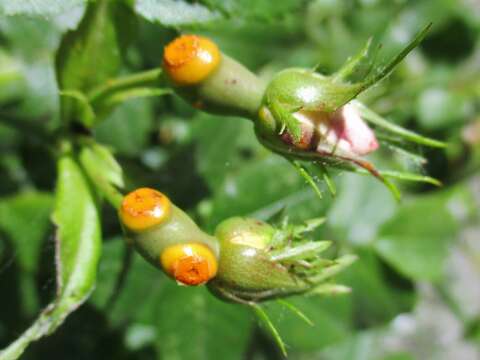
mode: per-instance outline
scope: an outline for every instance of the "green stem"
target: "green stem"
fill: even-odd
[[[109,297],[104,307],[106,311],[112,312],[113,308],[117,302],[118,298],[125,286],[130,269],[132,264],[133,254],[133,246],[124,246],[124,252],[122,262],[122,266],[121,270],[116,279],[114,288]]]
[[[266,86],[265,82],[237,61],[223,54],[221,64],[218,69],[214,72],[202,82],[192,87],[176,87],[176,92],[193,104],[210,113],[223,115],[243,117],[249,119],[255,119],[262,102]]]
[[[25,332],[12,343],[7,347],[0,352],[0,359],[5,360],[11,360],[16,359],[21,356],[21,355],[29,344],[34,341],[48,334],[50,328],[49,324],[50,320],[48,316],[47,317],[44,312]]]
[[[114,209],[118,210],[120,208],[122,200],[124,196],[116,187],[104,180],[97,178],[91,178],[104,197]]]
[[[162,72],[163,72],[161,68],[156,68],[154,69],[136,73],[107,81],[106,83],[94,89],[88,93],[88,99],[92,104],[113,93],[119,90],[135,87],[153,86],[158,85],[161,79]]]

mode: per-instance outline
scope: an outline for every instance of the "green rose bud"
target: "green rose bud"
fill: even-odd
[[[267,300],[291,295],[315,292],[315,289],[354,261],[356,256],[347,255],[335,260],[323,259],[318,255],[330,246],[330,241],[309,241],[303,238],[303,234],[318,226],[322,222],[311,222],[306,226],[288,226],[278,229],[258,220],[236,217],[226,220],[218,225],[215,234],[220,243],[219,267],[217,275],[208,285],[210,290],[216,295],[226,300],[242,303],[251,304]]]
[[[267,86],[255,125],[255,131],[258,139],[264,146],[290,160],[320,196],[320,191],[312,177],[298,161],[321,162],[324,175],[328,177],[323,164],[349,171],[370,173],[388,186],[395,196],[399,199],[399,193],[394,184],[387,180],[387,177],[405,180],[429,182],[438,185],[433,178],[417,176],[409,173],[381,172],[371,163],[365,160],[364,156],[378,149],[380,145],[375,133],[369,124],[373,125],[392,138],[410,141],[429,146],[444,147],[443,143],[423,137],[389,122],[355,99],[359,94],[387,76],[411,50],[421,42],[429,29],[430,25],[422,30],[400,53],[384,66],[378,66],[365,75],[364,79],[359,81],[351,81],[371,58],[371,42],[357,55],[353,57],[337,72],[328,76],[319,73],[314,69],[293,68],[284,70],[276,74]]]

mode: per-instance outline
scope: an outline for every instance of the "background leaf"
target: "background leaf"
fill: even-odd
[[[134,19],[125,4],[121,1],[98,0],[89,4],[78,28],[70,32],[64,36],[56,57],[56,69],[59,88],[66,91],[77,91],[85,93],[109,79],[116,76],[121,66],[121,53],[127,44],[135,25]],[[69,97],[61,97],[63,121],[68,122],[73,120],[84,121],[86,126],[91,126],[94,119],[82,119],[81,105],[76,100]]]
[[[350,334],[352,322],[352,302],[348,295],[329,297],[312,296],[307,298],[297,297],[286,300],[293,304],[299,309],[314,323],[313,327],[307,324],[279,304],[273,304],[268,306],[269,311],[275,320],[275,324],[278,328],[281,335],[288,347],[295,351],[311,352],[325,347],[326,346],[342,340]]]
[[[36,290],[35,279],[37,268],[40,264],[42,253],[42,248],[47,232],[51,228],[49,219],[53,206],[53,198],[50,194],[30,191],[22,193],[12,197],[4,198],[0,201],[0,231],[4,232],[7,238],[16,250],[15,255],[15,259],[21,269],[20,275],[18,280],[21,284],[20,289],[23,291],[20,297],[21,301],[21,306],[25,314],[32,317],[39,308],[39,300]]]
[[[132,156],[138,154],[147,143],[151,132],[153,129],[153,117],[151,103],[148,99],[136,99],[123,104],[111,114],[111,116],[95,128],[95,133],[98,140],[113,147],[118,154]]]
[[[468,191],[461,187],[454,190],[417,198],[399,208],[393,217],[380,228],[378,238],[374,244],[376,251],[387,261],[399,271],[405,275],[415,279],[432,280],[438,280],[443,274],[444,266],[449,250],[454,242],[457,229],[470,211]]]
[[[135,3],[135,8],[136,12],[150,21],[154,21],[166,26],[193,25],[212,21],[217,19],[221,16],[218,12],[212,11],[207,7],[197,3],[190,3],[184,0],[177,1],[171,0],[137,0]]]
[[[40,16],[45,17],[55,15],[79,6],[85,4],[88,0],[38,0],[20,1],[0,0],[0,14],[9,15],[17,15]]]
[[[0,352],[0,357],[5,360],[16,359],[21,355],[30,342],[38,339],[49,334],[62,324],[66,317],[74,310],[84,302],[93,289],[95,283],[97,266],[100,253],[100,224],[96,205],[88,183],[80,169],[73,159],[67,155],[59,160],[58,168],[59,172],[55,204],[54,221],[58,228],[56,237],[57,247],[56,261],[57,271],[57,297],[40,315],[37,319],[17,340]]]

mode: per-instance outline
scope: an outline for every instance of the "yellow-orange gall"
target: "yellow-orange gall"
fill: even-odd
[[[221,55],[217,45],[207,38],[195,35],[182,35],[174,40],[165,47],[164,51],[163,60],[164,68],[173,82],[179,85],[193,85],[199,83],[208,77],[218,66],[220,62]]]
[[[206,245],[199,243],[188,243],[186,244],[178,244],[167,247],[160,255],[160,262],[164,271],[178,282],[185,285],[200,285],[205,283],[211,279],[216,275],[218,266],[217,260],[211,249]]]
[[[171,202],[165,195],[160,192],[150,188],[140,188],[131,192],[124,197],[119,212],[119,216],[121,221],[126,228],[135,232],[140,232],[148,229],[163,222],[169,217],[171,210]]]

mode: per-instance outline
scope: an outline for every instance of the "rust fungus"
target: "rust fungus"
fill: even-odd
[[[205,245],[198,243],[190,244],[176,244],[165,249],[160,256],[160,261],[163,268],[168,274],[181,284],[188,285],[200,285],[208,281],[216,275],[217,269],[217,260],[212,251]]]
[[[169,215],[170,214],[171,206],[170,200],[162,193],[150,188],[140,188],[125,196],[122,202],[119,212],[120,219],[125,227],[132,231],[142,231],[164,222]]]
[[[215,43],[204,37],[193,35],[182,35],[174,40],[165,47],[163,59],[164,67],[167,73],[173,82],[178,85],[192,85],[200,83],[210,75],[218,66],[220,62],[221,55],[219,50]]]

